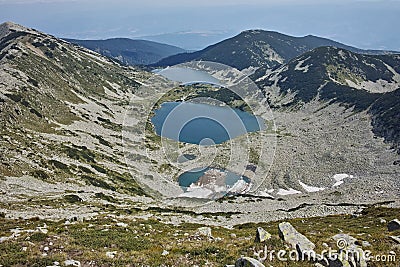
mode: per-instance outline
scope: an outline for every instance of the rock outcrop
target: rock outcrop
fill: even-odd
[[[293,248],[297,250],[299,254],[304,255],[308,252],[313,251],[315,247],[315,244],[313,243],[306,237],[297,231],[291,224],[287,222],[284,222],[279,224],[279,236],[287,243]]]
[[[388,231],[395,231],[400,229],[400,221],[397,219],[395,219],[389,222],[387,228],[388,226]]]
[[[358,241],[357,239],[349,235],[345,234],[337,234],[331,238],[336,241],[338,250],[338,252],[331,253],[327,253],[323,255],[323,259],[318,262],[323,266],[330,267],[368,267],[367,262],[365,257],[365,253],[362,248],[357,245]]]
[[[261,227],[258,227],[256,233],[255,243],[256,242],[264,242],[269,239],[270,239],[272,235],[265,230]]]
[[[398,244],[400,244],[400,236],[390,236],[390,238]]]
[[[209,227],[201,227],[197,229],[197,234],[201,236],[212,238],[213,238],[211,228]]]
[[[255,259],[248,257],[240,257],[236,262],[234,266],[237,267],[265,267],[262,263]]]

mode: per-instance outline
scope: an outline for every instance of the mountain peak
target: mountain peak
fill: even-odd
[[[6,22],[5,22],[1,24],[0,23],[0,27],[13,28],[11,27],[17,26],[21,26],[13,22],[9,21]]]
[[[3,29],[5,29],[17,31],[25,31],[29,30],[28,28],[16,23],[10,21],[6,21],[8,22],[5,22],[1,24],[0,23],[0,28]]]
[[[261,29],[250,29],[242,31],[242,33],[250,33],[255,34],[260,33],[265,31]]]
[[[0,25],[0,39],[1,39],[6,36],[12,32],[31,32],[32,30],[28,28],[13,22],[8,21],[1,24]]]
[[[274,36],[276,35],[281,36],[285,36],[290,37],[282,33],[275,31],[259,29],[248,29],[250,30],[245,30],[240,33],[243,34],[259,35],[266,36]]]

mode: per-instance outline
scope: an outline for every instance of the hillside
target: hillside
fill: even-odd
[[[400,55],[364,55],[333,47],[321,47],[306,53],[294,59],[273,71],[264,68],[257,71],[253,78],[257,81],[260,87],[265,88],[266,92],[270,97],[271,105],[289,107],[300,103],[308,103],[316,99],[327,102],[331,104],[336,103],[352,108],[356,111],[368,111],[373,119],[374,132],[389,141],[398,149],[400,144],[399,140],[400,126],[397,119],[400,109],[397,103],[400,85]],[[272,93],[278,89],[278,93]]]
[[[105,191],[131,195],[132,196],[145,194],[130,177],[122,151],[121,134],[122,122],[126,105],[138,86],[136,79],[141,79],[147,75],[133,68],[125,68],[89,50],[77,47],[48,35],[11,23],[0,24],[0,100],[1,142],[0,177],[22,177],[17,183],[32,183],[37,179],[50,183],[68,183],[69,189],[83,187],[97,187],[97,193]],[[46,188],[37,195],[27,187],[28,198],[31,193],[35,196],[29,205],[33,208],[44,197],[56,198],[62,202],[66,193],[59,193],[58,189]],[[12,197],[10,201],[25,202],[27,197]],[[96,199],[95,194],[89,194],[85,197]],[[24,190],[18,193],[24,196]],[[49,213],[55,212],[48,208]]]
[[[356,52],[361,52],[367,54],[384,54],[384,51],[366,51],[339,43],[331,40],[310,35],[303,37],[295,37],[286,35],[276,32],[260,30],[249,30],[243,32],[236,36],[225,40],[199,51],[191,53],[183,53],[165,58],[153,65],[160,66],[171,66],[177,64],[194,60],[201,60],[219,62],[236,68],[240,70],[251,67],[258,67],[262,66],[271,68],[287,62],[292,59],[306,52],[318,47],[325,46],[332,46],[345,49]]]
[[[185,92],[191,96],[212,97],[241,105],[245,104],[225,88],[205,86],[182,87],[179,83],[172,86],[158,75],[132,67],[123,66],[97,53],[37,31],[12,23],[0,24],[0,226],[0,266],[105,266],[136,265],[219,266],[233,263],[242,255],[253,257],[264,245],[277,250],[288,248],[290,244],[278,228],[281,222],[291,223],[311,240],[318,250],[337,247],[334,234],[347,234],[357,237],[357,242],[351,239],[357,249],[370,249],[374,253],[398,253],[399,230],[389,232],[388,221],[399,215],[400,189],[398,155],[385,141],[397,143],[399,94],[397,89],[399,66],[397,56],[366,56],[334,48],[319,48],[291,60],[286,64],[272,70],[260,69],[254,76],[263,92],[267,94],[274,115],[264,121],[271,126],[257,134],[244,134],[227,142],[204,149],[194,145],[160,138],[147,123],[158,101],[181,101]],[[221,164],[233,157],[233,163],[239,162],[243,155],[239,153],[250,139],[251,144],[245,164],[255,161],[252,169],[269,168],[260,186],[240,195],[228,195],[215,201],[179,198],[184,189],[177,186],[166,194],[157,188],[170,189],[174,181],[177,167],[169,160],[178,153],[195,152],[215,164]],[[277,148],[265,157],[275,163],[256,161],[260,156],[253,147],[259,144]],[[235,85],[235,78],[242,80],[246,75],[218,69],[219,78],[226,77]],[[262,226],[271,233],[271,238],[260,242],[255,241],[255,234]],[[301,261],[295,266],[315,266],[315,261]],[[286,262],[272,260],[273,266],[287,266]],[[243,98],[253,97],[253,91],[246,90]],[[296,250],[298,246],[292,239],[291,247]],[[147,180],[146,186],[138,183]],[[390,266],[385,263],[373,266]],[[170,91],[163,92],[163,85]],[[257,87],[256,95],[262,95]]]
[[[28,182],[60,183],[60,188],[68,188],[59,198],[73,191],[79,198],[97,202],[96,192],[122,199],[146,194],[133,177],[158,177],[166,174],[171,180],[176,169],[159,159],[164,152],[159,138],[151,132],[145,146],[151,149],[151,153],[141,146],[140,122],[148,117],[147,105],[155,98],[161,97],[157,87],[140,87],[138,83],[143,83],[149,77],[156,81],[158,76],[129,67],[123,67],[89,50],[77,47],[48,35],[11,23],[1,24],[1,88],[2,154],[0,172],[13,183]],[[295,59],[274,71],[257,72],[259,86],[269,93],[270,104],[274,109],[274,118],[277,129],[270,137],[277,135],[278,148],[275,152],[275,161],[263,183],[254,194],[262,194],[269,190],[274,197],[280,198],[282,190],[296,190],[301,193],[301,203],[307,203],[314,210],[316,203],[363,203],[367,194],[370,202],[392,200],[395,189],[400,186],[395,178],[398,168],[393,164],[398,156],[380,139],[375,139],[372,131],[395,134],[391,140],[397,140],[396,122],[389,118],[385,110],[376,105],[375,117],[371,117],[367,110],[375,95],[363,89],[353,89],[343,84],[349,80],[357,87],[384,79],[386,87],[381,88],[382,92],[392,90],[397,82],[396,56],[363,56],[332,48],[318,48]],[[285,218],[287,209],[297,209],[299,198],[290,195],[285,202],[268,199],[261,200],[266,205],[257,205],[245,220],[255,220],[268,209],[270,218]],[[247,208],[239,200],[231,203],[217,203],[199,208],[198,212],[247,212]],[[369,186],[379,185],[386,195],[376,195],[359,185],[359,190],[351,194],[344,193],[360,180],[369,179]],[[348,174],[358,178],[350,181],[340,188],[332,187],[334,174]],[[317,197],[308,195],[308,188],[304,184],[324,186],[325,190]],[[221,156],[226,155],[230,142],[218,146]],[[331,214],[322,208],[309,212],[314,215]],[[54,192],[42,185],[44,190],[41,194],[53,197]],[[396,106],[398,102],[382,99],[386,106]],[[353,69],[338,68],[339,63],[357,67]],[[95,187],[95,193],[87,193],[84,186]],[[160,185],[154,178],[147,181],[154,181],[151,189]],[[193,149],[189,144],[181,144],[182,149]],[[321,87],[320,99],[312,102]],[[145,205],[139,197],[135,205]],[[136,123],[124,125],[124,119]],[[342,193],[339,199],[335,195],[338,189]],[[239,218],[232,218],[230,223],[239,222]],[[123,140],[124,128],[129,130]],[[355,62],[343,59],[351,56]],[[297,214],[304,214],[305,210],[299,209]],[[305,105],[296,108],[299,101]],[[20,181],[11,177],[24,177]],[[318,148],[314,148],[315,141],[319,143]],[[339,210],[348,208],[342,205]],[[267,162],[258,162],[264,166]],[[46,213],[53,213],[48,208]]]
[[[123,63],[129,65],[145,65],[152,64],[166,57],[185,52],[185,50],[175,46],[144,40],[134,40],[126,38],[111,38],[113,39],[101,40],[87,40],[65,39],[68,42],[79,45],[96,52],[108,57],[114,58]]]

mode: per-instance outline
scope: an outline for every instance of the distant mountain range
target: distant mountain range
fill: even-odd
[[[87,40],[63,39],[67,41],[84,47],[108,57],[114,58],[127,65],[148,65],[157,62],[163,58],[176,54],[185,52],[184,49],[174,46],[146,40],[134,40],[126,38],[112,38],[114,39],[100,40]]]
[[[303,37],[295,37],[282,34],[277,32],[260,30],[249,30],[243,32],[236,36],[210,46],[202,50],[190,53],[183,53],[171,56],[163,59],[154,65],[161,66],[171,66],[177,64],[194,60],[201,60],[219,62],[237,68],[241,70],[250,67],[258,67],[263,66],[271,68],[287,62],[291,59],[315,48],[323,46],[331,46],[345,49],[354,52],[366,54],[386,54],[386,51],[372,50],[364,50],[349,46],[328,39],[310,35]]]
[[[154,35],[151,35],[140,37],[141,39],[146,40],[169,44],[174,46],[181,47],[192,52],[193,51],[197,51],[203,49],[211,44],[219,42],[233,36],[238,33],[231,31],[180,31],[182,32],[166,33]]]
[[[124,38],[116,38],[104,40],[86,40],[64,39],[67,41],[84,47],[108,57],[114,58],[127,65],[149,65],[153,67],[164,67],[195,60],[200,60],[217,62],[231,66],[240,69],[265,67],[272,68],[288,62],[295,57],[319,47],[328,46],[340,48],[356,53],[370,55],[380,55],[394,53],[390,51],[376,50],[364,50],[350,46],[328,39],[310,35],[302,37],[295,37],[271,31],[257,30],[247,30],[233,37],[209,46],[204,49],[194,52],[190,52],[178,47],[156,42],[144,40],[135,40]],[[184,34],[180,38],[190,38],[191,34]],[[165,41],[168,36],[164,36],[162,40]]]

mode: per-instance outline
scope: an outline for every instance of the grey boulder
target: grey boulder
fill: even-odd
[[[261,227],[258,227],[256,233],[255,243],[256,242],[263,242],[271,238],[272,235],[265,230]]]
[[[257,260],[253,258],[247,257],[240,257],[236,262],[234,266],[237,267],[265,267],[262,263]]]
[[[315,250],[315,244],[313,243],[306,237],[297,231],[291,224],[287,222],[284,222],[279,224],[279,236],[287,243],[293,248],[297,250],[300,254],[301,255],[307,255],[307,251],[308,253]]]
[[[393,219],[395,220],[390,221],[387,226],[388,227],[388,231],[395,231],[400,229],[400,221],[397,219]]]

